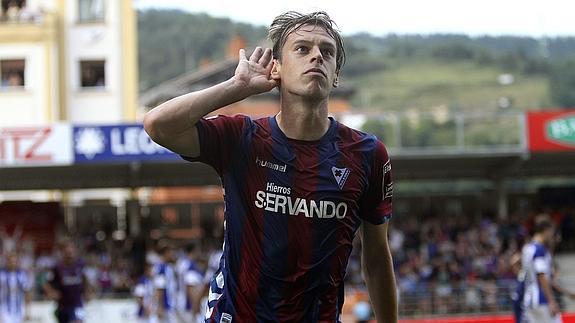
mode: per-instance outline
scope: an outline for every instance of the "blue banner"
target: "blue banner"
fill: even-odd
[[[73,139],[75,163],[104,162],[148,161],[177,160],[181,158],[179,156],[164,148],[152,141],[143,128],[142,124],[124,124],[120,125],[92,126],[74,126],[73,131]]]

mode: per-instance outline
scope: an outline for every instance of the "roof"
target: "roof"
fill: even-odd
[[[230,58],[217,62],[200,69],[184,73],[177,77],[164,82],[146,91],[140,95],[140,106],[153,107],[174,97],[205,88],[219,83],[231,78],[234,74],[237,63],[237,58]],[[332,93],[332,97],[347,98],[352,95],[354,91],[352,87],[344,85],[339,85]],[[257,96],[257,98],[277,99],[279,95],[277,91],[272,91]]]
[[[144,162],[93,164],[47,167],[29,167],[0,168],[0,190],[53,189],[168,186],[209,185],[220,185],[220,179],[213,169],[205,164],[185,162]],[[439,180],[446,181],[462,179],[491,180],[506,178],[528,178],[547,177],[564,178],[569,174],[575,174],[575,153],[550,153],[529,155],[524,152],[517,151],[505,153],[487,153],[447,155],[443,154],[410,155],[392,154],[394,177],[399,182],[406,180]]]

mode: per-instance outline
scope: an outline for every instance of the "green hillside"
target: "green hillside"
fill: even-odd
[[[395,60],[386,64],[387,68],[374,73],[366,73],[345,80],[346,83],[355,87],[357,92],[352,99],[353,106],[362,109],[383,109],[387,111],[400,111],[411,108],[423,110],[439,106],[447,106],[451,110],[473,110],[480,109],[495,110],[499,108],[498,100],[504,96],[510,99],[512,109],[523,109],[551,106],[548,80],[545,75],[530,75],[523,73],[511,73],[514,77],[514,82],[509,85],[501,85],[498,81],[498,77],[502,74],[511,72],[494,66],[481,66],[471,61],[464,61],[448,62],[440,60],[413,58],[411,59]]]
[[[413,110],[424,111],[440,107],[447,111],[470,110],[499,110],[500,98],[508,98],[512,110],[550,107],[575,107],[575,37],[566,37],[539,39],[527,37],[504,36],[500,37],[471,37],[464,35],[389,35],[381,37],[367,34],[358,34],[344,37],[348,59],[342,71],[342,83],[355,87],[355,93],[351,99],[354,107],[360,109],[395,111]],[[248,52],[266,38],[266,28],[205,15],[172,10],[147,10],[138,12],[138,36],[140,93],[167,80],[199,67],[201,63],[220,61],[225,57],[226,46],[232,37],[240,36],[246,40]],[[515,81],[509,85],[502,85],[497,81],[500,74],[512,74]]]

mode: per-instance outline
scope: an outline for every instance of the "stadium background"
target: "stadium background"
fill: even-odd
[[[81,247],[100,293],[88,306],[88,322],[131,320],[135,313],[131,290],[138,269],[161,241],[171,240],[181,247],[187,240],[200,240],[206,257],[221,245],[223,212],[222,194],[216,174],[206,166],[187,163],[149,141],[139,122],[148,109],[176,95],[217,83],[231,76],[235,67],[237,49],[261,43],[261,32],[242,25],[219,40],[219,54],[205,59],[193,49],[194,41],[183,46],[184,70],[159,80],[142,66],[151,62],[143,49],[150,34],[141,17],[153,18],[162,12],[136,12],[131,1],[71,0],[3,1],[0,25],[0,71],[2,78],[0,97],[0,219],[3,252],[16,246],[23,255],[23,265],[35,273],[38,284],[54,259],[53,246],[59,237],[71,234]],[[575,111],[567,104],[524,104],[521,96],[501,96],[500,88],[512,87],[522,79],[502,68],[491,80],[497,87],[488,104],[470,109],[458,109],[433,102],[432,108],[415,104],[408,109],[373,104],[375,93],[362,92],[365,80],[355,81],[352,72],[330,99],[330,113],[344,123],[376,133],[385,140],[394,162],[395,191],[394,218],[390,233],[400,297],[400,313],[407,323],[424,317],[447,323],[446,315],[458,322],[509,320],[514,271],[508,262],[528,236],[533,216],[548,212],[559,226],[562,238],[556,255],[562,284],[575,290],[574,260],[575,238]],[[346,318],[353,322],[353,306],[367,298],[359,270],[358,243],[350,261],[347,280]],[[277,112],[277,92],[254,97],[217,112],[227,114],[242,113],[257,117]],[[40,290],[36,290],[32,321],[50,322],[52,303],[44,301]],[[460,57],[447,55],[445,64],[461,64]],[[433,55],[461,53],[444,44],[450,51],[435,50]],[[191,25],[207,17],[185,17]],[[182,13],[167,13],[168,18],[181,19]],[[571,301],[565,300],[567,311],[575,310]],[[573,83],[563,82],[573,92]]]

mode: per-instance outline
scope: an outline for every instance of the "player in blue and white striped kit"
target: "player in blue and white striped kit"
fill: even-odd
[[[6,256],[6,267],[0,270],[0,322],[5,323],[22,323],[26,313],[27,306],[30,300],[30,295],[31,283],[28,274],[25,270],[19,268],[18,257],[15,253],[11,253]]]
[[[156,312],[155,292],[156,292],[153,279],[153,265],[147,262],[144,267],[144,274],[139,278],[135,287],[133,293],[138,303],[138,312],[137,314],[139,323],[153,323],[157,322]]]
[[[197,264],[196,245],[197,244],[191,243],[185,247],[185,256],[180,259],[177,264],[178,290],[178,313],[181,321],[186,322],[194,322],[198,321],[198,315],[200,311],[200,293],[203,286],[204,273]]]
[[[154,270],[154,285],[156,289],[157,311],[159,321],[167,323],[177,322],[176,313],[177,281],[175,269],[173,264],[175,259],[174,251],[171,246],[163,246],[160,251],[160,255],[162,259],[161,263],[157,264]]]
[[[524,278],[523,305],[524,312],[523,321],[529,323],[558,323],[562,322],[558,304],[553,295],[552,288],[552,260],[550,252],[548,248],[551,245],[554,238],[555,230],[552,222],[548,219],[543,219],[535,223],[533,239],[522,248],[522,274]]]

